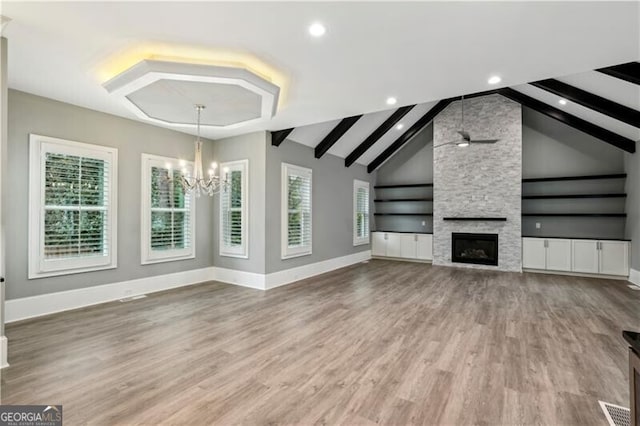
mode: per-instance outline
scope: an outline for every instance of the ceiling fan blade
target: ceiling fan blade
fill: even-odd
[[[469,140],[470,143],[477,144],[494,144],[500,140],[501,139],[489,139],[487,140]]]
[[[458,131],[456,132],[461,135],[464,140],[469,141],[470,141],[470,137],[469,133],[463,130]]]

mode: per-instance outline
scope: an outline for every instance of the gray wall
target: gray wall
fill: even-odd
[[[465,129],[474,137],[479,139],[498,138],[499,142],[493,145],[473,145],[463,148],[452,145],[440,145],[456,139],[461,121],[461,108],[460,101],[453,102],[434,119],[434,145],[439,147],[434,150],[434,243],[433,264],[521,272],[521,187],[522,165],[522,114],[520,105],[499,95],[492,95],[465,100]],[[451,232],[490,233],[499,234],[499,259],[497,267],[451,263]],[[444,221],[442,217],[506,217],[506,222],[472,221]]]
[[[248,236],[249,242],[248,259],[235,258],[219,255],[219,196],[214,197],[213,223],[217,225],[213,231],[214,265],[218,267],[264,274],[265,270],[265,212],[266,192],[265,172],[266,160],[267,132],[256,132],[249,134],[217,140],[214,143],[214,158],[220,163],[231,161],[249,159],[249,188],[248,195],[249,223]]]
[[[353,180],[357,179],[370,182],[372,186],[375,179],[375,174],[367,174],[365,166],[355,164],[348,168],[344,166],[344,159],[326,153],[321,159],[315,159],[313,149],[288,140],[284,141],[279,147],[273,147],[268,139],[267,146],[266,192],[268,196],[266,202],[266,239],[267,243],[266,260],[266,271],[269,273],[343,256],[370,249],[370,245],[353,246]],[[313,211],[313,228],[312,255],[283,260],[281,258],[281,215],[281,162],[284,162],[313,169],[312,207]]]
[[[624,169],[624,156],[622,150],[537,112],[523,107],[523,178],[589,175],[622,173]],[[624,238],[625,230],[625,220],[620,218],[599,218],[523,217],[523,236],[554,236],[600,238]],[[525,200],[523,200],[523,212],[531,212],[612,213],[625,211],[625,200],[621,198],[604,199]],[[527,183],[523,187],[523,194],[530,195],[554,194],[609,193],[624,193],[624,180],[594,180],[592,181],[579,181]],[[536,228],[536,223],[540,224],[540,229]]]
[[[433,125],[428,125],[413,138],[399,151],[387,161],[377,170],[376,185],[408,184],[417,183],[433,183]],[[433,233],[433,221],[431,216],[374,216],[375,220],[374,229],[386,231]],[[375,198],[385,199],[404,198],[433,198],[433,188],[384,188],[375,190]],[[429,211],[433,211],[433,202],[419,202],[383,203],[375,203],[375,211],[379,213],[411,213]]]
[[[110,283],[212,266],[212,202],[207,196],[197,200],[196,243],[196,259],[141,266],[140,262],[141,154],[146,153],[179,158],[193,159],[193,136],[90,110],[17,91],[9,90],[9,120],[8,173],[11,177],[11,184],[3,194],[3,200],[10,200],[5,218],[7,244],[11,247],[6,256],[7,300]],[[27,279],[28,233],[28,166],[29,132],[48,136],[118,148],[118,265],[117,269],[30,280]],[[204,159],[212,158],[212,142],[206,141],[204,151]]]
[[[523,160],[522,169],[524,178],[582,175],[620,173],[624,168],[623,164],[624,158],[622,150],[528,108],[523,107]]]
[[[625,168],[627,175],[627,183],[626,187],[627,199],[626,209],[627,217],[625,234],[627,238],[632,240],[631,257],[631,269],[640,270],[640,153],[634,154],[625,154]]]

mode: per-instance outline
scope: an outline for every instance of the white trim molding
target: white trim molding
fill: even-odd
[[[640,286],[640,271],[631,268],[628,280],[631,283],[636,286]]]
[[[266,275],[265,290],[271,289],[298,281],[338,269],[345,267],[371,259],[371,250],[363,251],[348,255],[293,268],[271,273]]]
[[[5,302],[5,321],[8,323],[60,312],[76,309],[139,295],[152,293],[213,280],[213,267],[204,268],[157,276],[153,276],[121,282],[35,296],[16,299],[10,299]]]
[[[255,273],[216,267],[210,267],[163,275],[147,277],[133,280],[23,298],[7,300],[5,305],[6,323],[14,322],[109,302],[125,298],[213,281],[236,285],[259,290],[267,290],[288,284],[371,259],[371,250],[356,253],[268,274]]]
[[[7,336],[0,336],[0,370],[9,366],[7,359],[8,355],[8,341],[6,337]]]

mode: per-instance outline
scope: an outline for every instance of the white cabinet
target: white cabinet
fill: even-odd
[[[433,260],[433,236],[430,234],[416,234],[417,237],[416,254],[417,259],[424,260]]]
[[[388,232],[372,232],[372,256],[381,257],[387,257],[409,259],[432,260],[432,234],[426,234],[398,233]]]
[[[524,237],[522,244],[522,260],[523,268],[542,270],[620,276],[629,276],[629,241],[618,241],[548,238],[532,238]]]
[[[523,238],[522,247],[523,255],[522,263],[524,268],[539,269],[546,269],[546,240],[539,238]]]
[[[599,270],[601,274],[614,275],[620,275],[625,276],[629,275],[629,246],[628,242],[622,241],[600,241],[599,260]]]
[[[417,234],[400,234],[400,257],[410,259],[415,259],[417,251]]]
[[[573,272],[588,273],[598,273],[599,269],[599,249],[598,251],[599,242],[594,240],[573,240],[572,244],[573,246],[572,269]]]
[[[382,232],[372,232],[372,256],[386,256],[386,233]]]
[[[396,233],[386,233],[386,257],[401,257],[401,235]]]
[[[546,251],[546,269],[554,271],[571,271],[571,264],[572,260],[571,253],[571,240],[565,239],[546,239],[547,246]]]
[[[533,269],[563,271],[571,271],[571,240],[563,239],[525,238],[523,238],[522,250],[523,254],[523,267]]]

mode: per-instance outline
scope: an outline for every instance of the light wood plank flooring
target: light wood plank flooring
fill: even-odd
[[[531,274],[500,273],[436,267],[423,264],[376,260],[266,292],[217,283],[208,283],[162,293],[128,303],[116,302],[7,326],[10,368],[2,371],[2,404],[64,404],[65,424],[365,424],[547,424],[606,425],[597,403],[599,399],[628,407],[626,344],[621,337],[621,329],[640,329],[640,294],[627,288],[623,281]]]

